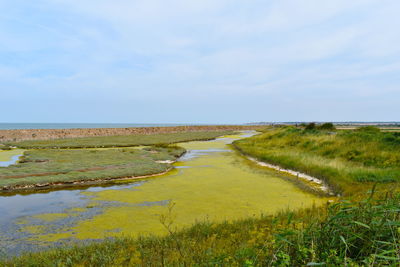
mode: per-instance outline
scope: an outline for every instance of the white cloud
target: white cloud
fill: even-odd
[[[399,1],[346,0],[326,1],[313,0],[251,1],[185,1],[181,0],[165,1],[160,0],[138,1],[118,0],[114,1],[98,0],[77,1],[69,0],[43,0],[36,4],[28,4],[24,1],[5,4],[6,14],[0,17],[0,80],[10,88],[14,86],[24,90],[37,90],[41,92],[75,92],[79,94],[107,95],[111,98],[123,97],[131,100],[149,98],[161,99],[171,95],[230,95],[256,103],[261,96],[297,101],[310,95],[322,99],[334,98],[347,91],[349,97],[376,97],[376,101],[385,102],[385,92],[396,93],[398,82],[394,78],[399,71],[400,49],[400,27],[397,11],[400,7]],[[6,77],[15,77],[16,83]]]

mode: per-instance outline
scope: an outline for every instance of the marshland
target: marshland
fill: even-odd
[[[19,162],[0,168],[0,175],[3,188],[0,205],[3,216],[0,222],[3,257],[2,264],[8,266],[108,266],[112,265],[135,266],[219,265],[226,266],[361,265],[396,265],[399,259],[400,215],[399,179],[400,137],[397,132],[384,132],[375,127],[359,127],[349,130],[337,130],[332,124],[266,127],[257,132],[252,130],[238,132],[228,131],[187,133],[99,137],[5,143],[2,160],[7,161],[10,156],[20,155]],[[323,182],[333,194],[319,190],[318,185],[254,163],[247,157],[309,175]]]
[[[103,0],[68,1],[41,0],[37,1],[0,1],[0,266],[94,266],[308,266],[400,266],[400,78],[400,22],[399,17],[400,1],[334,0],[227,1]]]

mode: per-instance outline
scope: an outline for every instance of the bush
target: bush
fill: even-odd
[[[321,130],[326,130],[331,131],[336,130],[335,125],[334,127],[333,123],[324,123],[317,128]]]
[[[357,131],[362,132],[372,133],[376,133],[380,132],[380,129],[378,127],[370,126],[365,126],[358,128]]]
[[[315,130],[316,128],[316,124],[312,122],[312,123],[307,124],[305,128],[305,130]]]

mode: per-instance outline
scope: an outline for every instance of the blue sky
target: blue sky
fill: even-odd
[[[292,1],[182,0],[112,0],[39,0],[35,1],[17,0],[0,0],[0,115],[1,122],[103,122],[172,123],[237,123],[263,121],[400,121],[400,1],[378,0],[336,0],[330,1],[312,0]]]

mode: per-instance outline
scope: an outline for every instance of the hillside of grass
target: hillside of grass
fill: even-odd
[[[26,151],[20,163],[6,167],[0,167],[0,188],[11,189],[28,185],[63,183],[69,183],[77,181],[109,179],[155,174],[164,172],[171,168],[171,164],[159,162],[162,161],[174,161],[186,151],[183,148],[175,146],[155,146],[142,149],[127,148],[121,149],[74,149],[70,150],[66,149],[47,149]]]
[[[25,149],[32,149],[77,148],[94,148],[117,147],[124,147],[145,145],[168,144],[191,141],[210,140],[217,138],[217,137],[234,133],[234,131],[200,131],[198,132],[182,132],[158,134],[139,134],[119,136],[103,136],[79,138],[71,138],[47,140],[33,140],[17,142],[8,142],[7,145]]]
[[[381,132],[378,128],[370,127],[365,127],[355,130],[334,131],[330,130],[306,129],[290,127],[270,129],[259,135],[249,138],[236,141],[232,145],[244,154],[262,161],[309,174],[323,180],[338,192],[352,191],[351,186],[363,183],[388,183],[400,181],[400,133],[390,132]]]

